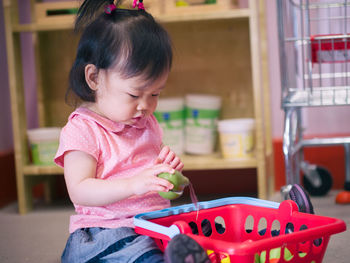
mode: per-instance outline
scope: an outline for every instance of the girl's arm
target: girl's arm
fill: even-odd
[[[105,180],[95,178],[96,172],[96,160],[90,155],[84,152],[78,151],[70,151],[64,155],[64,175],[69,195],[71,200],[74,204],[88,206],[101,206],[110,204],[127,198],[133,195],[141,195],[151,191],[168,191],[174,186],[166,180],[157,177],[158,174],[164,172],[174,173],[174,169],[165,164],[157,164],[150,168],[143,171],[137,175],[127,178],[116,178]]]

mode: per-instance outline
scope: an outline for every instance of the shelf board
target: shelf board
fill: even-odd
[[[165,23],[177,22],[186,21],[191,21],[227,19],[242,18],[249,18],[251,13],[249,8],[241,9],[236,9],[199,13],[188,14],[161,15],[154,17],[159,21]],[[58,23],[56,21],[44,23],[15,24],[13,26],[13,32],[28,32],[47,31],[64,30],[68,30],[73,29],[74,21],[65,19],[62,19],[62,22]]]
[[[63,174],[63,170],[62,168],[57,166],[58,165],[38,165],[30,164],[32,165],[27,165],[23,167],[23,173],[26,175],[50,175]]]
[[[204,170],[227,169],[236,169],[255,168],[257,167],[257,163],[256,159],[235,160],[222,158],[219,152],[211,155],[182,155],[181,158],[184,164],[184,170]]]
[[[222,158],[219,153],[208,155],[182,155],[181,159],[185,165],[184,170],[205,170],[228,169],[236,169],[255,168],[257,167],[257,163],[256,159],[235,160],[225,159]],[[24,174],[32,176],[35,175],[50,175],[63,174],[63,169],[55,165],[32,165],[26,165],[23,170]]]
[[[16,32],[29,32],[48,31],[66,30],[70,30],[73,29],[73,21],[65,21],[61,23],[50,23],[40,24],[36,23],[22,24],[17,24],[13,25],[13,31]]]
[[[209,12],[197,13],[176,14],[168,15],[161,15],[155,18],[162,22],[166,23],[171,22],[192,21],[205,20],[214,20],[225,19],[244,18],[248,18],[250,15],[250,9],[240,9],[235,9],[226,10]]]

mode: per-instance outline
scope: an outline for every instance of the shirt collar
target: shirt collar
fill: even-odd
[[[89,119],[94,121],[104,128],[110,131],[115,132],[119,132],[123,131],[126,127],[134,127],[140,129],[144,128],[145,127],[149,117],[143,119],[132,125],[128,125],[118,122],[113,121],[102,116],[87,108],[82,107],[79,107],[70,115],[69,119],[73,118],[75,115],[79,115],[85,117],[83,118]]]

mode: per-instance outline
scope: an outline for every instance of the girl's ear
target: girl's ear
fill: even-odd
[[[98,75],[98,70],[95,65],[91,64],[87,64],[85,67],[85,80],[88,85],[92,90],[96,91],[98,87],[99,79]]]

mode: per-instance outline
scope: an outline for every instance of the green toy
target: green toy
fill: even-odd
[[[173,189],[172,189],[167,192],[159,192],[160,196],[166,199],[172,200],[177,198],[181,196],[183,192],[183,190],[188,184],[189,186],[189,180],[187,177],[183,176],[181,172],[177,171],[176,170],[174,174],[166,173],[162,173],[158,175],[158,177],[163,178],[167,180],[174,185]]]

